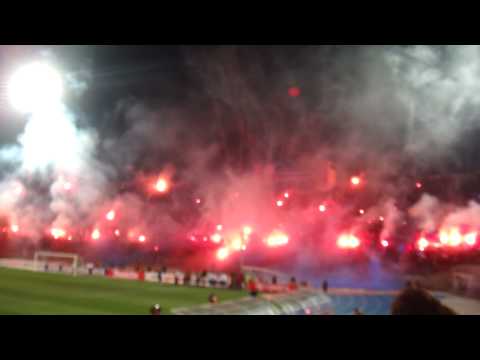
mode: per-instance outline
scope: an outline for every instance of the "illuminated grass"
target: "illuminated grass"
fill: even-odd
[[[73,277],[69,275],[40,273],[18,270],[0,268],[0,314],[123,314],[149,314],[149,309],[153,304],[158,303],[162,306],[164,313],[169,313],[173,308],[191,306],[206,303],[209,294],[214,291],[221,301],[232,300],[245,296],[244,292],[238,291],[215,289],[207,289],[162,285],[155,283],[141,282],[129,280],[122,280],[83,276]]]

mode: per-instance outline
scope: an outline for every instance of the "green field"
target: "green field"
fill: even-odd
[[[245,292],[229,290],[192,288],[188,287],[179,287],[129,280],[122,280],[85,276],[73,277],[69,275],[38,273],[28,271],[0,268],[0,314],[74,314],[125,314],[129,315],[144,314],[149,314],[149,310],[152,305],[158,303],[162,306],[164,313],[170,313],[173,308],[189,306],[207,303],[208,296],[213,290],[219,297],[220,301],[232,300],[245,296]]]

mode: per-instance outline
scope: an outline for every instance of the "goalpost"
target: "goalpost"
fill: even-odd
[[[34,255],[34,270],[39,272],[39,265],[42,260],[48,265],[48,259],[57,260],[57,263],[61,258],[60,267],[65,259],[71,260],[72,268],[72,274],[76,277],[79,263],[79,256],[76,254],[58,252],[42,251],[37,251]]]

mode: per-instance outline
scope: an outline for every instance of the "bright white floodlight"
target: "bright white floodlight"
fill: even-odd
[[[8,85],[8,97],[13,107],[20,112],[29,113],[35,112],[55,105],[59,103],[63,94],[63,84],[61,75],[53,68],[49,64],[41,62],[37,62],[20,67],[12,77]]]

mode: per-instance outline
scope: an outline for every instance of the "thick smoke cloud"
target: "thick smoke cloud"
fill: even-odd
[[[69,102],[52,113],[30,117],[17,142],[0,148],[0,162],[15,169],[0,182],[1,211],[28,233],[28,237],[39,240],[50,227],[85,229],[105,228],[105,212],[115,208],[123,225],[166,246],[175,246],[175,237],[194,231],[210,223],[222,223],[230,232],[249,224],[262,235],[278,228],[290,233],[293,246],[303,249],[299,261],[315,263],[320,253],[324,258],[330,255],[339,227],[346,227],[341,219],[356,209],[356,204],[343,204],[320,220],[317,205],[326,199],[325,171],[328,161],[336,164],[338,182],[354,173],[364,173],[369,186],[378,190],[365,218],[384,217],[382,237],[389,238],[406,215],[413,216],[424,228],[434,229],[445,215],[436,200],[426,195],[406,214],[402,214],[393,199],[403,197],[412,186],[406,179],[418,168],[444,161],[466,130],[475,125],[479,109],[479,48],[475,46],[327,46],[250,49],[239,47],[193,50],[187,48],[183,54],[186,72],[194,85],[185,92],[185,101],[166,105],[136,96],[119,99],[108,113],[106,123],[114,124],[117,130],[108,132],[79,121],[80,113]],[[153,179],[166,171],[172,176],[172,190],[165,201],[153,201],[144,194]],[[74,99],[88,93],[93,70],[83,69],[80,73],[66,75],[66,84]],[[477,205],[472,203],[466,210],[454,210],[444,221],[459,222],[458,218],[472,219]],[[292,205],[279,209],[274,204],[284,190],[292,190]],[[296,192],[318,197],[316,205],[294,202]],[[10,199],[12,183],[25,185],[26,192],[15,200]],[[292,97],[287,93],[290,86],[299,87],[300,96]],[[360,219],[349,222],[352,230],[362,225]],[[198,216],[190,218],[184,215],[186,207]],[[298,189],[287,189],[290,183],[300,184]],[[71,185],[71,191],[66,191],[65,182]]]

